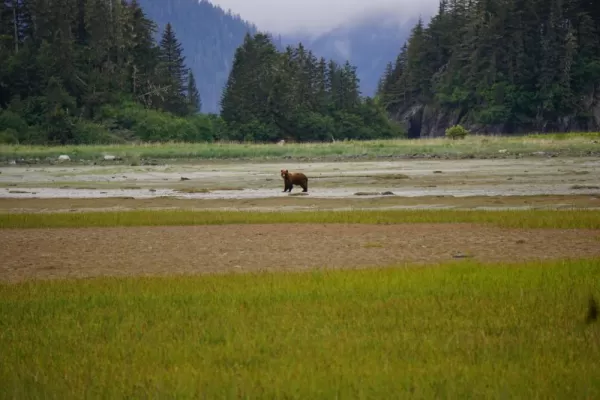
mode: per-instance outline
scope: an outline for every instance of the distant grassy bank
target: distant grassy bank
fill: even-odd
[[[351,223],[378,224],[411,223],[472,223],[491,224],[502,227],[513,228],[555,228],[566,229],[577,228],[600,229],[600,210],[512,210],[508,211],[468,210],[400,210],[330,211],[262,212],[230,211],[186,211],[161,210],[117,211],[71,213],[67,212],[57,213],[20,213],[0,214],[0,228],[45,228],[90,227],[206,225],[241,224],[308,223],[334,223],[338,224]]]
[[[281,146],[274,144],[214,143],[171,143],[149,144],[60,146],[52,147],[40,146],[0,145],[0,162],[4,163],[16,160],[23,160],[33,162],[44,162],[55,161],[59,155],[68,155],[73,162],[102,160],[105,155],[115,156],[125,162],[135,164],[150,160],[191,160],[196,159],[211,160],[232,160],[237,159],[262,161],[289,158],[319,160],[353,159],[358,158],[362,159],[392,157],[425,157],[432,156],[454,158],[526,156],[536,152],[544,152],[567,156],[576,156],[600,154],[600,133],[571,133],[551,135],[533,135],[514,137],[471,136],[462,140],[451,140],[444,138],[409,140],[405,139],[393,140],[353,141],[330,143],[292,143]]]
[[[71,281],[27,282],[19,284],[0,284],[0,378],[4,398],[121,398],[154,397],[183,398],[275,398],[298,399],[365,398],[600,398],[600,324],[584,324],[589,295],[599,297],[600,261],[594,260],[508,264],[485,265],[469,261],[439,266],[406,268],[401,266],[381,269],[155,278],[108,278]]]

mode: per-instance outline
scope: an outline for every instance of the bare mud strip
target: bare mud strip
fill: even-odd
[[[278,211],[354,210],[415,209],[482,209],[486,210],[531,209],[570,209],[575,208],[600,209],[600,196],[588,195],[573,195],[571,196],[475,196],[469,197],[435,196],[413,197],[389,196],[350,198],[343,198],[279,197],[243,200],[235,199],[184,199],[173,197],[163,197],[142,199],[117,197],[97,198],[63,198],[45,199],[29,198],[25,199],[9,198],[0,198],[0,213],[63,212],[113,211],[148,210],[216,210],[259,211],[263,212]]]
[[[156,200],[159,204],[161,199],[204,200],[209,209],[220,201],[223,207],[244,208],[248,202],[273,200],[281,204],[291,198],[297,199],[295,205],[301,207],[311,201],[336,201],[338,208],[358,206],[366,207],[365,200],[373,200],[371,206],[377,208],[418,207],[424,198],[447,198],[462,199],[471,206],[494,207],[484,200],[477,206],[467,199],[481,199],[535,196],[587,196],[590,208],[596,206],[595,200],[600,194],[600,158],[536,158],[532,159],[451,160],[419,160],[376,162],[351,162],[267,164],[263,163],[216,163],[133,167],[127,166],[69,166],[33,167],[10,166],[0,168],[0,199],[55,199],[115,199]],[[295,188],[292,194],[283,193],[283,183],[279,175],[280,168],[305,172],[309,177],[309,194],[301,197],[300,188]],[[409,198],[419,199],[419,204],[406,204]],[[422,205],[426,207],[445,206],[439,203]],[[569,205],[575,202],[567,199],[558,203]],[[509,205],[515,207],[529,207],[522,203]],[[459,201],[452,200],[452,207],[460,206]],[[501,208],[507,204],[495,204]]]
[[[104,276],[172,275],[263,271],[268,270],[300,271],[315,268],[363,268],[393,265],[428,264],[469,258],[481,262],[517,262],[524,261],[600,257],[599,230],[567,229],[509,229],[469,224],[414,224],[376,225],[354,224],[334,225],[312,224],[270,224],[264,225],[243,225],[167,227],[24,229],[12,229],[4,231],[0,247],[4,260],[0,267],[0,282],[17,282],[34,279],[86,278]],[[292,241],[304,244],[281,251],[281,244]]]

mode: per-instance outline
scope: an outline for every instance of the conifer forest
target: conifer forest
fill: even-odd
[[[377,96],[392,117],[407,122],[410,136],[439,136],[449,126],[460,123],[474,131],[504,134],[514,133],[600,130],[600,2],[595,0],[441,0],[438,12],[427,25],[419,21],[393,63],[389,64],[380,82]]]
[[[362,96],[355,66],[319,57],[301,43],[281,49],[268,33],[249,30],[235,51],[221,97],[219,113],[205,113],[196,81],[209,82],[214,71],[191,71],[175,26],[168,22],[161,30],[136,0],[2,0],[0,10],[0,142],[28,144],[68,144],[178,141],[195,142],[222,140],[273,142],[283,139],[300,142],[383,138],[441,136],[451,125],[462,124],[472,132],[503,134],[532,132],[581,131],[600,130],[600,3],[593,0],[441,0],[437,14],[428,22],[418,21],[406,43],[398,43],[398,56],[384,71],[375,97]],[[210,45],[219,47],[218,39]]]

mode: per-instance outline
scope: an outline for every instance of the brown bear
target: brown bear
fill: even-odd
[[[288,191],[291,193],[294,184],[303,188],[303,192],[307,192],[308,186],[308,179],[305,174],[301,173],[291,173],[286,169],[281,169],[281,176],[284,181],[284,192]]]

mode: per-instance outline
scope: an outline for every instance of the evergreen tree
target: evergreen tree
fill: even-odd
[[[343,99],[343,107],[347,110],[354,110],[360,103],[360,82],[357,75],[356,68],[346,61],[343,67],[343,73],[342,77],[344,81],[343,86],[343,90],[341,98]]]
[[[190,110],[190,114],[194,114],[201,111],[201,102],[200,95],[198,91],[196,86],[196,82],[192,71],[190,70],[188,73],[187,96],[187,102]]]
[[[595,129],[600,128],[600,123],[593,118],[591,110],[594,87],[600,84],[600,7],[587,0],[442,0],[437,14],[426,27],[419,21],[395,65],[403,65],[392,73],[388,69],[383,75],[378,95],[390,115],[398,116],[407,113],[413,107],[429,107],[431,118],[440,118],[451,124],[458,122],[476,126],[492,126],[506,133],[514,132]],[[446,126],[439,126],[442,132]]]
[[[181,115],[185,115],[188,111],[185,93],[187,82],[187,72],[184,62],[185,58],[182,54],[182,48],[176,37],[172,27],[169,22],[165,29],[160,42],[159,65],[159,80],[165,91],[163,99],[162,108],[175,114]]]
[[[258,33],[253,36],[247,34],[242,45],[238,49],[235,54],[232,69],[223,92],[221,114],[224,120],[233,130],[237,131],[236,138],[246,140],[274,140],[276,135],[276,115],[274,114],[272,97],[280,56],[268,35],[262,33]]]
[[[385,92],[386,91],[385,87],[387,83],[392,81],[393,64],[389,61],[388,63],[383,74],[379,80],[378,83],[376,94],[377,97],[381,97]]]
[[[244,20],[238,15],[224,10],[213,2],[202,0],[138,0],[148,17],[155,21],[160,32],[164,30],[167,23],[171,23],[184,50],[183,54],[186,58],[186,66],[194,72],[197,87],[201,96],[203,112],[218,113],[220,98],[232,65],[232,59],[236,49],[242,44],[246,33],[254,34],[257,30],[254,25]]]
[[[211,140],[211,127],[220,125],[200,113],[200,100],[194,77],[188,77],[181,46],[178,42],[170,25],[163,36],[161,47],[153,39],[157,25],[147,18],[136,0],[8,0],[0,2],[0,124],[0,140],[9,142],[49,144],[124,142],[130,140]]]
[[[317,62],[315,76],[316,74],[315,83],[315,107],[316,111],[322,114],[327,113],[327,105],[329,101],[329,93],[330,89],[328,86],[327,78],[328,74],[327,66],[327,62],[325,58],[321,57]]]
[[[125,32],[124,40],[129,50],[125,55],[124,62],[126,66],[127,82],[128,90],[137,98],[145,104],[150,106],[160,93],[153,84],[155,82],[156,70],[156,66],[160,50],[152,38],[157,33],[157,28],[155,23],[147,18],[144,12],[136,0],[132,0],[127,8],[125,25],[131,28]]]
[[[382,109],[368,99],[362,99],[355,67],[348,62],[341,66],[331,60],[318,59],[300,43],[295,47],[288,46],[282,53],[277,52],[268,36],[259,33],[252,36],[248,34],[234,56],[233,67],[223,92],[221,114],[229,130],[229,136],[234,139],[268,141],[282,139],[301,141],[319,141],[348,138],[364,139],[378,137],[391,137],[399,134],[397,127],[390,123]]]

